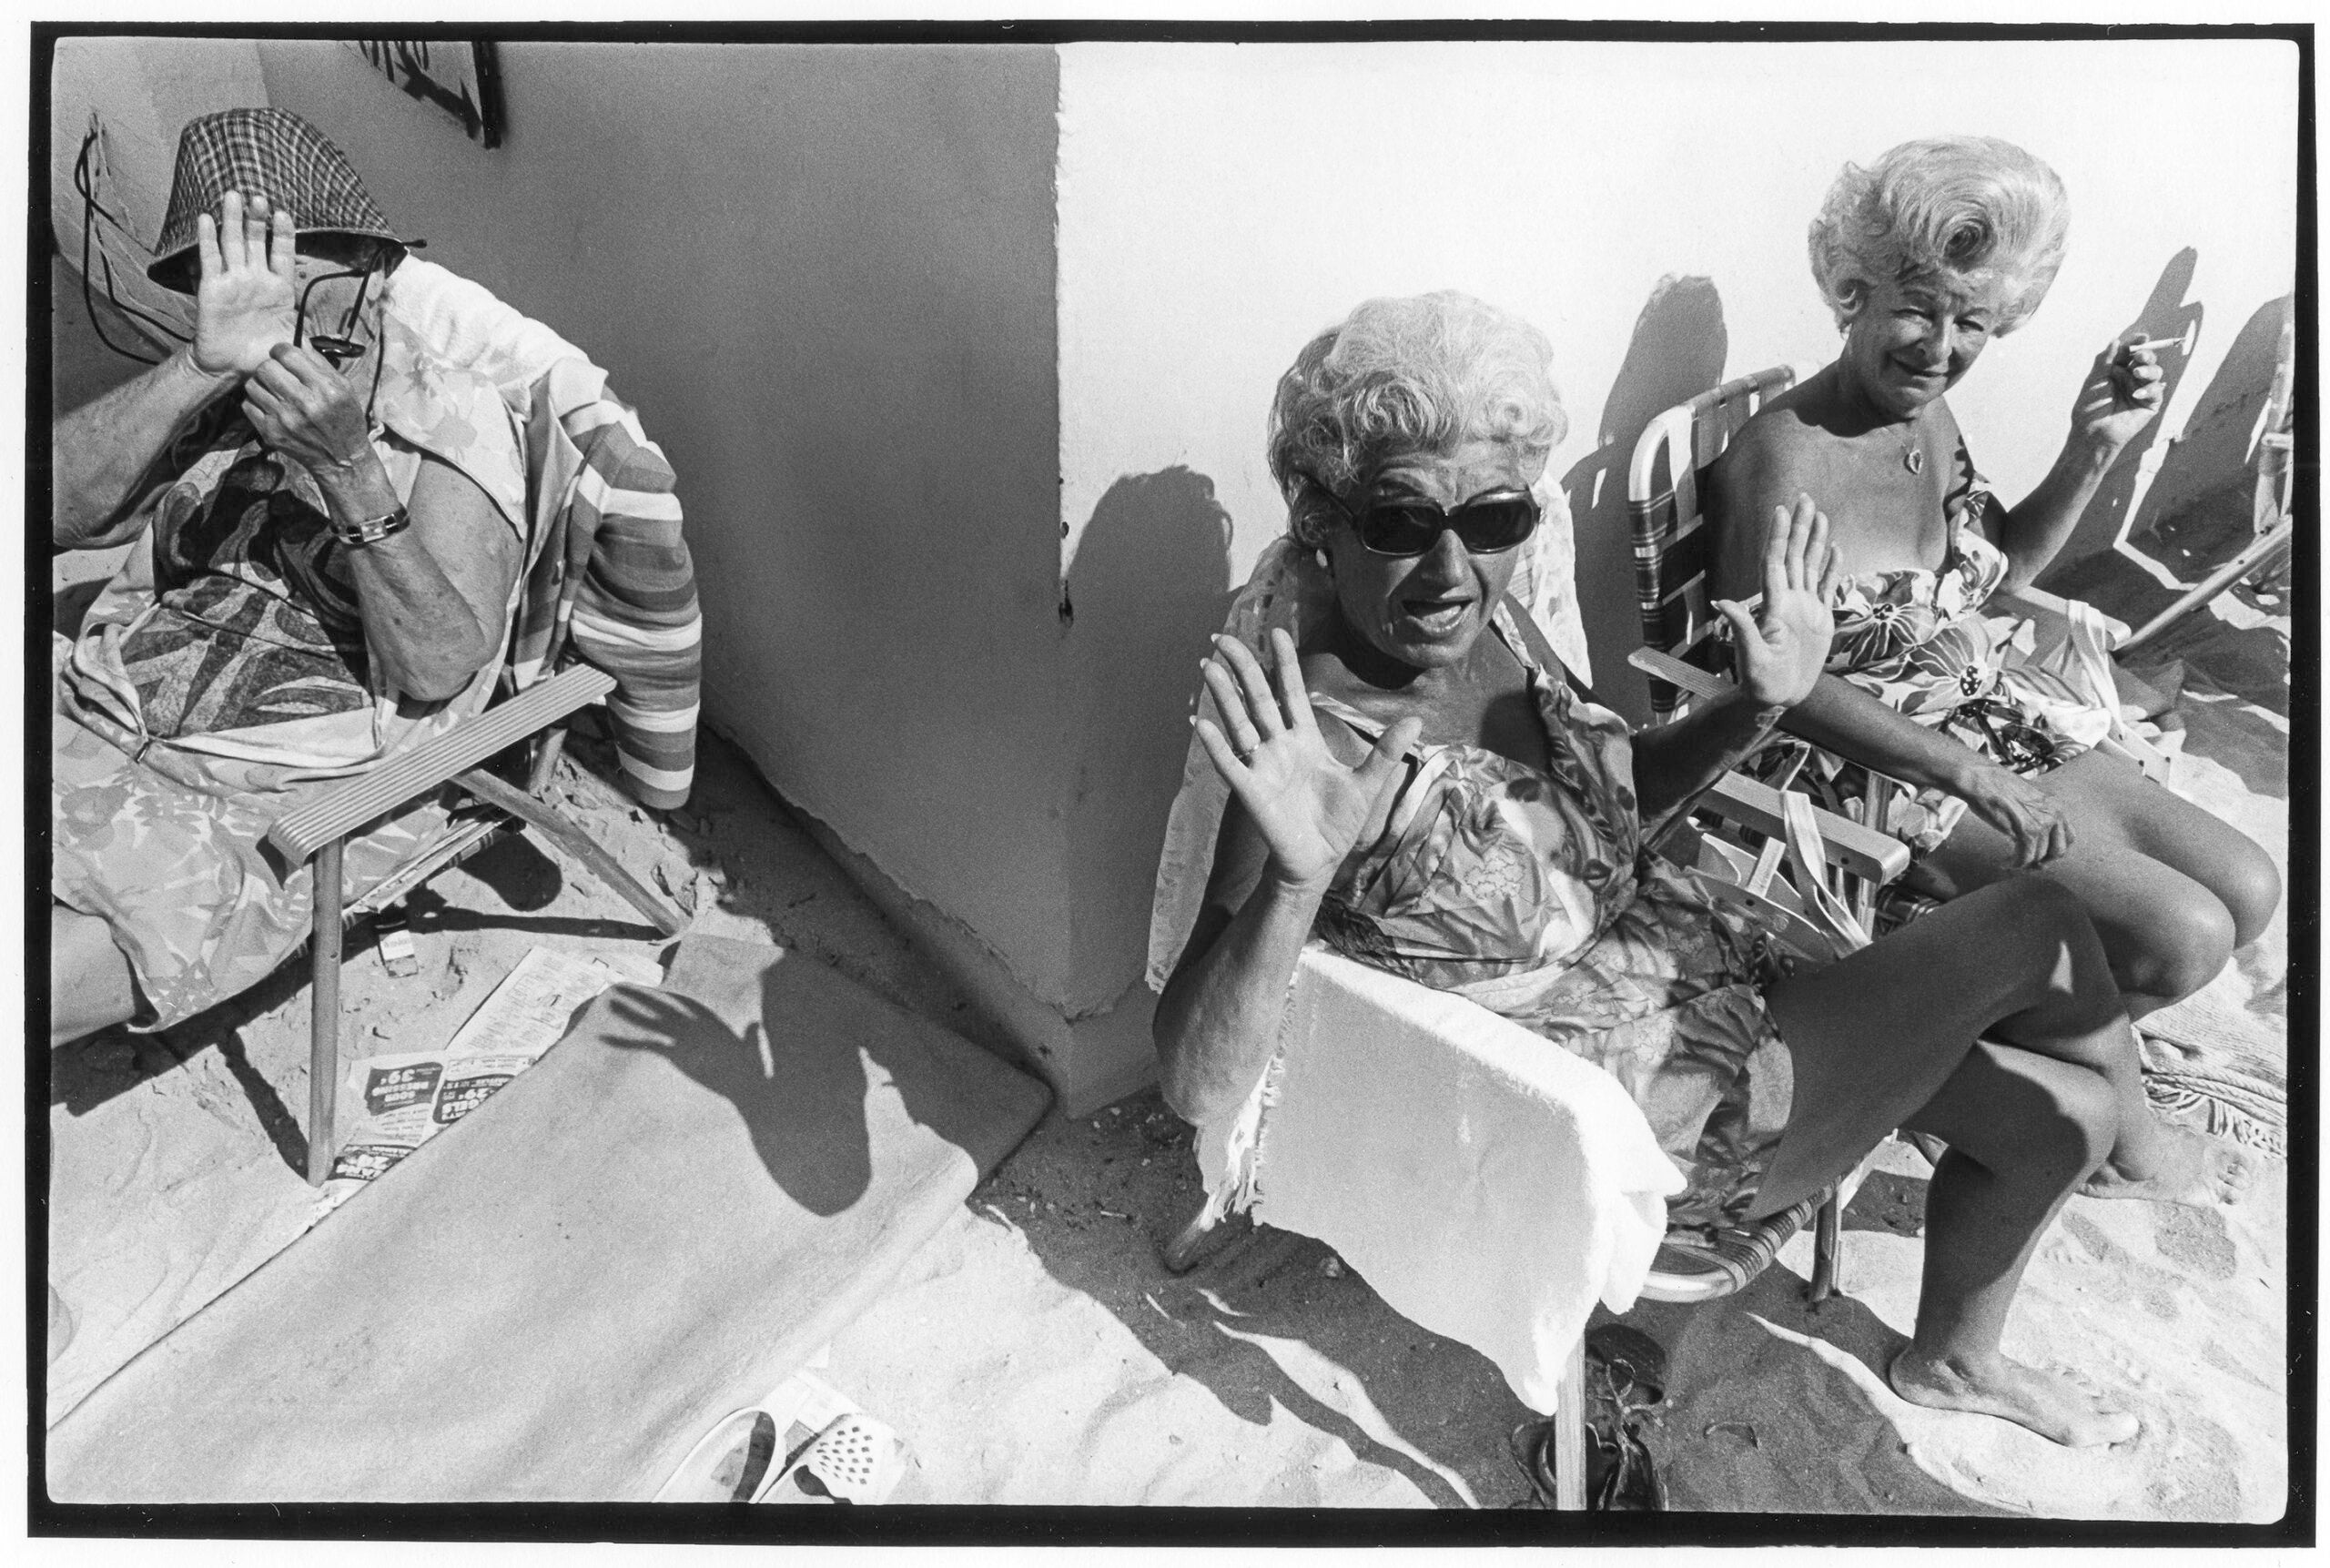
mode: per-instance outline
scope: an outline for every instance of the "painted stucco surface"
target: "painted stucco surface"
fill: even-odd
[[[2011,498],[2044,473],[2089,356],[2114,332],[2202,327],[2164,420],[2115,472],[2073,550],[2086,551],[2239,476],[2294,267],[2295,54],[2274,43],[1712,45],[1630,44],[875,47],[505,43],[508,142],[489,153],[335,44],[269,40],[254,46],[265,99],[309,116],[343,145],[389,213],[441,260],[587,347],[674,461],[706,612],[705,713],[917,919],[1008,1037],[1082,1103],[1146,1067],[1148,895],[1205,636],[1282,516],[1261,455],[1271,384],[1305,339],[1367,296],[1454,286],[1523,311],[1553,337],[1572,430],[1552,460],[1571,494],[1596,684],[1623,707],[1640,704],[1622,470],[1648,417],[1724,378],[1782,360],[1816,367],[1836,340],[1804,265],[1804,227],[1836,169],[1912,136],[1972,128],[2020,141],[2059,168],[2073,198],[2072,248],[2050,301],[1951,400],[1980,464]],[[154,122],[254,74],[245,44],[232,66],[163,70]]]
[[[1062,856],[1051,222],[1056,60],[1050,49],[513,43],[500,49],[511,125],[501,149],[475,147],[451,119],[420,111],[348,50],[306,42],[259,46],[270,101],[311,118],[343,146],[384,207],[439,259],[577,341],[603,363],[675,466],[706,619],[704,699],[709,720],[740,740],[775,784],[906,888],[976,932],[1031,993],[1056,1007],[1067,984]]]
[[[1239,582],[1283,517],[1262,461],[1262,422],[1274,380],[1306,339],[1367,297],[1457,288],[1522,312],[1550,334],[1572,427],[1552,460],[1569,483],[1596,683],[1630,703],[1639,692],[1623,657],[1638,641],[1622,511],[1625,460],[1647,416],[1724,379],[1785,360],[1810,369],[1834,356],[1837,335],[1806,268],[1805,228],[1839,168],[1918,136],[1975,131],[2019,142],[2059,170],[2073,203],[2071,252],[2046,306],[2020,333],[1996,343],[1951,401],[1979,462],[2010,498],[2035,486],[2059,450],[2077,382],[2102,343],[2132,324],[2203,311],[2203,333],[2154,442],[2156,462],[2253,315],[2287,294],[2293,278],[2296,54],[2276,42],[2159,43],[1075,45],[1063,48],[1060,233],[1064,553],[1071,559],[1111,486],[1180,465],[1208,481],[1233,523],[1230,567]],[[2125,486],[2097,510],[2099,524],[2126,509]]]

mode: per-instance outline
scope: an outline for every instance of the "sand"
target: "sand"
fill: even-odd
[[[899,1502],[1503,1508],[1530,1496],[1505,1445],[1524,1411],[1483,1357],[1408,1324],[1318,1242],[1273,1231],[1183,1279],[1164,1272],[1156,1250],[1198,1200],[1188,1134],[1149,1091],[1086,1118],[1049,1118],[833,1346],[823,1377],[904,1434],[916,1459]],[[1802,1299],[1810,1246],[1802,1238],[1744,1295],[1695,1310],[1646,1305],[1628,1317],[1670,1350],[1669,1400],[1646,1433],[1676,1508],[2229,1521],[2275,1518],[2287,1482],[2284,1366],[2286,1168],[2233,1215],[2076,1199],[2042,1244],[2009,1331],[2010,1352],[2066,1368],[2131,1402],[2145,1424],[2130,1444],[2074,1453],[1999,1421],[1905,1405],[1878,1372],[1908,1332],[1916,1299],[1925,1164],[1895,1145],[1847,1215],[1842,1295],[1815,1310]],[[60,1054],[54,1072],[51,1279],[76,1313],[76,1335],[49,1377],[51,1421],[121,1363],[301,1233],[313,1216],[303,1161],[307,992],[298,971],[157,1040],[104,1037]],[[834,963],[895,1001],[978,1037],[988,1027],[821,853],[733,750],[713,739],[689,813],[666,824],[629,808],[582,771],[563,775],[578,815],[633,868],[677,891],[704,930],[792,946]],[[367,1056],[440,1045],[531,945],[651,956],[663,946],[589,875],[520,842],[446,875],[412,904],[420,976],[389,976],[365,940],[350,945],[346,1051]],[[2187,731],[2213,804],[2285,824],[2285,717],[2228,680]],[[2232,1010],[2268,1039],[2283,1028],[2281,946],[2245,956]]]

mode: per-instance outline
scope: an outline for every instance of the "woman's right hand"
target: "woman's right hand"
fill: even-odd
[[[1957,793],[1975,814],[2004,834],[2012,843],[2014,869],[2028,870],[2045,865],[2067,853],[2072,845],[2072,827],[2059,804],[2051,795],[2004,767],[1984,762]]]
[[[267,362],[275,345],[293,343],[296,333],[296,231],[291,214],[279,210],[270,215],[266,197],[254,197],[247,207],[239,192],[228,191],[224,197],[217,224],[207,212],[198,217],[198,280],[192,358],[196,368],[208,375],[248,377]]]
[[[1203,717],[1195,721],[1198,736],[1216,768],[1263,836],[1271,859],[1270,875],[1291,887],[1322,892],[1374,819],[1400,775],[1399,761],[1421,733],[1421,720],[1404,718],[1385,733],[1358,767],[1348,766],[1332,753],[1316,726],[1293,641],[1283,630],[1270,633],[1273,669],[1268,676],[1253,653],[1233,637],[1216,636],[1214,654],[1200,663],[1204,680],[1223,721],[1220,726]]]

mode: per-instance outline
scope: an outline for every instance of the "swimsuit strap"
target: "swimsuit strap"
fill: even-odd
[[[1383,832],[1350,874],[1353,884],[1369,882],[1428,824],[1432,816],[1422,808],[1434,784],[1451,773],[1455,763],[1450,747],[1435,745],[1412,747],[1406,754],[1409,775],[1393,802]],[[1322,693],[1308,693],[1313,709],[1339,719],[1373,745],[1383,735],[1385,728],[1345,703]]]
[[[1544,630],[1509,592],[1502,599],[1500,605],[1519,634],[1525,651],[1524,663],[1533,663],[1538,673],[1559,670],[1575,696],[1590,701],[1592,696],[1559,657]]]

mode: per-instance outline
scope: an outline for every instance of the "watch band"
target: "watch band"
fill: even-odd
[[[386,539],[404,530],[410,521],[407,507],[400,505],[388,514],[347,524],[334,521],[329,525],[333,536],[341,544],[353,547],[369,545]]]

